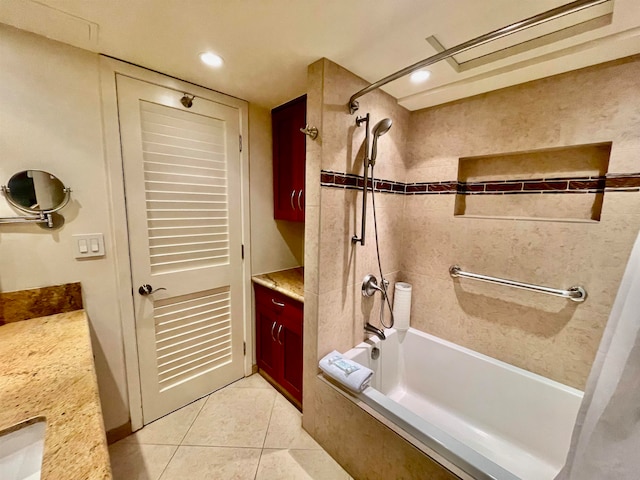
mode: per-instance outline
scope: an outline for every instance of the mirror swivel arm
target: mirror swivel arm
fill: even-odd
[[[70,200],[72,190],[68,186],[63,189],[65,197],[59,206],[54,209],[40,212],[36,215],[32,215],[9,217],[0,217],[0,224],[19,223],[34,223],[45,224],[49,228],[54,228],[54,223],[52,213],[56,212],[66,206]],[[10,190],[7,186],[3,185],[0,188],[5,196],[5,198],[10,205],[19,210],[28,213],[35,213],[26,209],[12,200],[9,194]]]
[[[53,226],[53,219],[50,213],[44,213],[44,212],[38,215],[28,216],[4,217],[0,217],[0,224],[17,223],[43,223],[47,225],[47,227],[52,228]]]

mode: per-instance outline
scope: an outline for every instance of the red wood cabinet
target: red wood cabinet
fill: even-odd
[[[305,127],[306,121],[306,94],[272,110],[273,164],[274,192],[274,219],[304,222],[304,206],[306,143],[306,136],[299,130]]]
[[[303,304],[270,289],[254,284],[256,312],[257,360],[259,370],[300,408],[302,403],[303,327]]]

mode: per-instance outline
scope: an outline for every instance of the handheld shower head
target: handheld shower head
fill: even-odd
[[[379,137],[387,133],[390,129],[392,125],[392,119],[386,118],[377,123],[372,129],[373,139],[372,149],[370,162],[375,165],[375,160],[377,156],[377,142]]]

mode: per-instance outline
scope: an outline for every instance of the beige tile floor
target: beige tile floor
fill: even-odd
[[[110,446],[110,451],[114,480],[221,480],[236,479],[265,480],[351,480],[350,476],[301,428],[301,413],[259,375],[251,375],[152,423],[130,436]]]

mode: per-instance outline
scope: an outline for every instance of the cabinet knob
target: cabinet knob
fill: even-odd
[[[271,331],[271,335],[274,342],[276,342],[276,337],[275,339],[274,331],[276,324],[275,320],[272,324]]]
[[[285,307],[285,304],[283,303],[278,302],[274,299],[272,297],[272,304],[273,304],[279,307]]]
[[[281,335],[282,329],[284,327],[280,323],[277,335],[279,345],[283,345],[283,343],[281,339]]]
[[[299,210],[303,211],[303,208],[301,204],[301,199],[303,191],[304,190],[300,190],[298,194],[297,201],[298,206]]]
[[[291,194],[290,201],[291,206],[292,210],[295,210],[294,201],[295,194],[296,190],[293,190]]]

